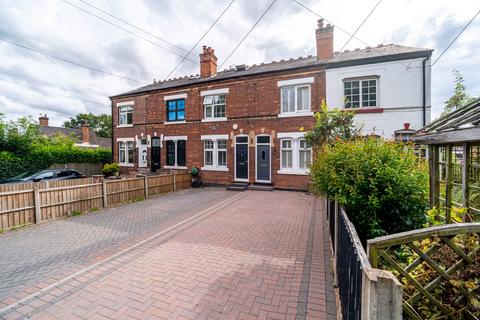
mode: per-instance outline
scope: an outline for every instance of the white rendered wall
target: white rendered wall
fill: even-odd
[[[383,108],[383,113],[359,113],[355,115],[355,121],[364,125],[364,134],[369,134],[374,130],[376,134],[380,135],[386,138],[392,138],[395,130],[402,129],[404,123],[409,122],[411,128],[416,130],[422,128],[422,105],[423,101],[422,82],[422,62],[424,58],[407,60],[329,69],[326,70],[326,102],[329,109],[344,108],[343,81],[346,78],[378,76],[377,89],[377,108]],[[426,63],[426,123],[430,122],[431,87],[430,66],[430,59]]]

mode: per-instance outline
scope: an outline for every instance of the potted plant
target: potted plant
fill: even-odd
[[[204,185],[200,178],[200,170],[196,167],[192,167],[191,171],[192,177],[192,187],[195,188],[199,188],[204,187]]]
[[[102,171],[105,177],[107,177],[118,176],[119,174],[120,168],[118,163],[107,163],[103,166]]]

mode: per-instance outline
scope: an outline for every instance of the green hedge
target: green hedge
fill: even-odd
[[[78,147],[61,145],[62,146],[56,146],[48,145],[34,148],[30,153],[20,157],[9,151],[0,151],[0,179],[14,176],[26,171],[45,169],[55,163],[105,163],[111,161],[111,151],[107,149],[83,149]]]
[[[311,170],[314,187],[318,192],[331,198],[336,198],[345,208],[350,219],[356,228],[362,241],[379,236],[423,227],[426,220],[425,212],[428,208],[428,169],[425,162],[419,159],[413,154],[413,150],[402,144],[380,140],[375,138],[369,138],[345,142],[340,140],[332,146],[326,146],[319,152]]]

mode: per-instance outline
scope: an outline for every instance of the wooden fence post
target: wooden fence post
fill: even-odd
[[[146,174],[144,177],[144,186],[145,198],[148,198],[149,195],[148,190],[148,178]]]
[[[176,189],[176,175],[174,170],[173,172],[173,190],[175,193]]]
[[[35,222],[36,224],[41,223],[42,218],[41,215],[41,202],[40,193],[38,185],[38,182],[34,182],[33,186],[34,196],[34,206],[35,218]]]
[[[102,181],[102,189],[103,203],[103,207],[107,207],[108,205],[108,200],[107,187],[107,183],[105,177]]]

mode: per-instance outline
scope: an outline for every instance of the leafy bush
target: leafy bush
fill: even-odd
[[[103,167],[103,169],[102,170],[104,175],[108,177],[108,176],[112,176],[116,174],[120,171],[120,167],[118,163],[106,163]]]
[[[341,205],[345,207],[350,218],[357,230],[362,241],[382,235],[400,232],[422,227],[426,220],[425,212],[428,208],[428,171],[425,163],[415,156],[412,149],[398,143],[385,141],[374,138],[366,138],[349,141],[338,141],[332,145],[327,145],[319,152],[311,170],[315,190],[328,197],[337,199]]]

